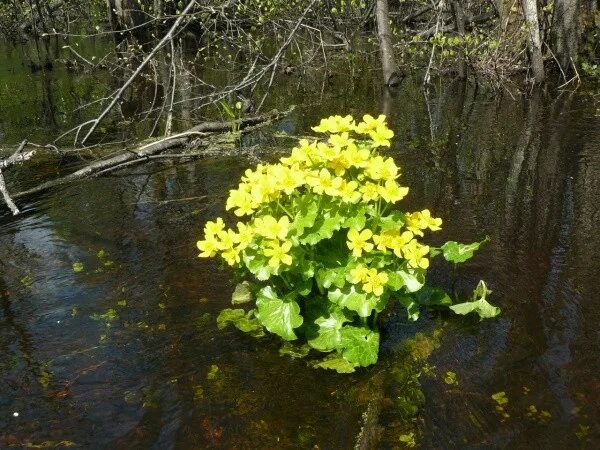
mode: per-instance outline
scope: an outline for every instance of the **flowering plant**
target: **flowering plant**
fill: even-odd
[[[407,310],[410,319],[416,320],[421,305],[448,306],[460,315],[476,311],[482,318],[496,316],[500,310],[487,303],[485,283],[481,282],[473,301],[455,305],[444,292],[423,288],[430,258],[438,254],[455,263],[466,261],[482,243],[465,245],[450,241],[439,248],[432,248],[421,241],[425,232],[441,230],[442,219],[433,217],[429,210],[404,212],[395,206],[408,194],[409,189],[398,183],[399,169],[392,158],[379,155],[376,148],[388,147],[394,134],[387,126],[383,114],[376,118],[366,114],[359,124],[350,116],[333,116],[322,120],[313,130],[326,136],[322,139],[301,140],[288,157],[281,158],[277,164],[260,164],[253,170],[247,169],[237,189],[231,190],[225,207],[240,219],[233,228],[228,229],[222,217],[205,224],[203,240],[197,243],[201,257],[219,256],[241,276],[252,281],[249,285],[255,300],[252,309],[225,309],[218,319],[220,326],[232,323],[241,330],[261,336],[265,329],[287,341],[299,339],[318,351],[334,353],[316,365],[345,372],[377,362],[379,345],[378,316],[392,299],[397,299]],[[245,289],[239,285],[233,303],[252,302],[251,296],[239,295]]]

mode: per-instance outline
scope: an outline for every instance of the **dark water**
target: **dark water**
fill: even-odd
[[[394,95],[380,93],[377,80],[366,72],[349,80],[341,75],[322,84],[283,77],[275,91],[275,106],[293,102],[303,106],[273,128],[299,134],[329,113],[387,113],[397,136],[391,152],[401,167],[406,184],[411,187],[407,208],[430,208],[444,219],[444,229],[435,239],[469,242],[490,235],[491,243],[455,273],[444,264],[435,264],[429,274],[436,285],[466,293],[484,278],[494,292],[491,299],[504,310],[499,319],[481,322],[450,315],[425,314],[416,324],[407,323],[401,311],[392,311],[385,323],[379,364],[348,376],[310,369],[304,361],[279,355],[275,339],[256,340],[230,329],[218,330],[214,318],[228,304],[233,286],[215,262],[197,259],[195,245],[205,221],[222,213],[223,199],[242,171],[257,161],[247,158],[208,159],[179,165],[143,165],[134,170],[53,191],[22,205],[26,213],[15,219],[3,212],[0,218],[0,448],[33,446],[91,448],[340,448],[403,448],[407,440],[422,448],[596,448],[600,442],[600,159],[600,123],[593,100],[585,93],[535,94],[529,99],[515,98],[449,81],[435,85],[427,95],[409,78]],[[294,141],[269,138],[266,131],[245,142],[277,153]],[[27,136],[26,130],[12,130],[3,145]],[[508,400],[499,411],[491,396],[501,391]],[[26,171],[20,168],[8,181],[27,183]],[[47,170],[40,162],[32,169]]]

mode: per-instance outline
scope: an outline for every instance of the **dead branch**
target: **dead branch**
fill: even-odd
[[[201,146],[206,144],[202,141],[198,142],[194,141],[199,137],[205,137],[211,133],[231,131],[234,127],[241,129],[260,124],[265,124],[273,121],[290,113],[292,109],[281,113],[276,110],[260,115],[242,118],[234,121],[218,122],[208,122],[200,124],[187,131],[145,144],[135,149],[128,149],[118,155],[107,158],[97,160],[82,168],[63,177],[45,182],[33,188],[14,194],[13,199],[21,198],[49,190],[49,189],[93,176],[99,176],[114,170],[134,164],[156,159],[155,156],[165,151],[185,147],[190,145]]]
[[[90,128],[84,137],[81,141],[81,144],[84,145],[100,123],[109,113],[117,103],[125,91],[137,77],[160,49],[168,42],[173,39],[174,34],[196,2],[195,0],[191,0],[174,23],[167,33],[144,59],[142,62],[129,78],[116,93],[109,104],[96,119],[93,120]]]

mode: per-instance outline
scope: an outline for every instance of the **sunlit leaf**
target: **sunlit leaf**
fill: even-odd
[[[342,336],[341,331],[344,324],[351,321],[351,318],[340,308],[331,308],[328,314],[325,316],[318,317],[314,322],[318,327],[316,336],[308,341],[310,346],[320,351],[329,351],[333,350],[339,346],[342,340]]]
[[[464,315],[474,312],[474,313],[478,314],[481,319],[497,317],[501,311],[501,309],[492,305],[487,301],[486,296],[492,291],[488,291],[484,281],[482,279],[479,283],[473,294],[473,300],[468,302],[461,303],[450,306],[450,309],[457,314]]]
[[[356,291],[355,286],[350,286],[342,290],[338,289],[328,292],[328,299],[340,306],[347,308],[358,313],[359,316],[364,317],[369,317],[374,309],[380,310],[381,303],[381,299],[374,295]]]
[[[310,363],[312,367],[325,369],[334,370],[339,373],[351,373],[355,372],[357,365],[350,362],[337,353],[333,353],[318,361]]]
[[[233,305],[248,303],[252,300],[252,295],[250,289],[249,282],[243,282],[238,284],[233,292],[231,301]]]
[[[405,271],[398,271],[397,273],[406,288],[407,292],[414,292],[418,291],[423,287],[425,282],[425,278],[423,272],[419,271],[415,271],[412,273]]]
[[[261,337],[265,335],[263,327],[256,317],[254,317],[254,310],[247,312],[242,309],[232,309],[228,308],[223,310],[222,310],[217,319],[217,328],[222,329],[231,324],[241,331],[249,334],[255,337]]]
[[[468,260],[472,257],[474,252],[480,248],[480,246],[488,242],[489,238],[487,237],[482,241],[469,244],[461,244],[454,241],[448,241],[441,247],[442,253],[445,259],[450,262],[455,263],[460,263],[464,262]]]
[[[345,326],[342,330],[342,340],[341,344],[342,356],[350,362],[365,367],[376,363],[378,358],[379,344],[379,333],[368,328],[362,327]]]
[[[286,340],[292,340],[297,339],[294,329],[302,325],[304,319],[300,314],[300,307],[297,302],[289,298],[280,299],[270,285],[258,291],[256,303],[258,310],[257,316],[260,321],[269,331],[278,335]]]

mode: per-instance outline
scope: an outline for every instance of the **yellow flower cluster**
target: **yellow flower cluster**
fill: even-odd
[[[411,213],[406,215],[406,228],[416,235],[423,237],[422,236],[424,235],[422,230],[424,230],[428,228],[433,231],[437,231],[441,229],[442,219],[432,217],[430,212],[427,208],[425,210],[418,212]]]
[[[374,234],[371,230],[367,229],[359,230],[355,228],[351,228],[347,234],[347,245],[354,257],[361,257],[363,252],[367,253],[372,251],[376,247],[378,251],[386,252],[391,249],[397,257],[405,259],[409,267],[425,269],[429,267],[429,261],[426,257],[429,253],[430,247],[420,244],[414,237],[413,231],[407,230],[402,232],[396,229],[386,230],[378,234]]]
[[[389,280],[388,275],[384,272],[379,272],[374,268],[368,268],[363,265],[359,265],[350,271],[350,282],[354,284],[362,283],[362,290],[367,293],[372,293],[377,296],[381,296],[384,291],[384,286]]]
[[[231,190],[226,205],[226,210],[233,210],[234,214],[239,217],[254,214],[262,205],[279,200],[284,195],[290,195],[303,189],[320,195],[325,194],[351,204],[361,201],[369,202],[381,199],[390,203],[395,203],[403,199],[408,193],[408,188],[400,186],[396,180],[399,175],[399,170],[392,157],[373,156],[371,151],[375,146],[388,145],[393,133],[385,124],[385,116],[381,115],[376,119],[366,114],[358,125],[351,116],[334,116],[322,120],[320,125],[314,128],[315,131],[332,133],[326,141],[300,139],[299,146],[294,148],[290,156],[281,158],[278,164],[260,164],[253,170],[247,169],[237,189]],[[351,132],[369,137],[367,141],[349,137]]]
[[[292,258],[289,254],[292,244],[286,241],[289,232],[290,222],[287,215],[277,219],[269,214],[256,218],[251,224],[237,223],[237,232],[231,229],[225,229],[225,224],[221,218],[206,223],[204,230],[205,239],[197,242],[197,246],[200,251],[199,257],[213,257],[220,251],[222,257],[230,266],[234,266],[240,262],[241,252],[251,244],[256,236],[262,236],[266,241],[265,247],[262,251],[263,255],[269,258],[269,265],[275,269],[283,264],[288,266],[292,264]]]
[[[383,114],[376,118],[366,114],[358,124],[352,116],[333,116],[322,120],[313,130],[320,133],[329,133],[327,140],[300,140],[289,156],[283,157],[275,164],[260,164],[254,169],[246,170],[237,188],[231,190],[225,206],[238,217],[253,216],[248,223],[237,222],[235,229],[227,229],[222,219],[207,223],[204,229],[204,239],[197,243],[201,257],[212,257],[219,253],[230,266],[239,266],[241,261],[260,255],[275,273],[282,267],[293,265],[293,248],[299,236],[290,235],[291,223],[297,213],[289,200],[302,195],[315,195],[315,201],[320,202],[321,196],[329,196],[340,205],[346,204],[351,212],[353,203],[371,204],[376,215],[380,215],[383,207],[382,203],[393,204],[403,199],[408,193],[408,188],[398,185],[399,169],[392,158],[378,155],[373,149],[382,146],[389,146],[394,133],[387,127]],[[425,229],[439,230],[443,220],[432,217],[429,210],[406,214],[404,229],[379,230],[376,225],[372,229],[351,227],[347,233],[347,246],[355,258],[360,258],[376,249],[379,255],[390,252],[406,261],[408,268],[425,270],[429,265],[429,247],[418,242],[415,237],[422,236]],[[353,275],[364,291],[380,295],[387,278],[386,273],[360,265],[364,271]]]
[[[390,147],[390,140],[394,135],[393,131],[388,128],[385,122],[386,118],[385,115],[379,115],[376,119],[369,115],[363,116],[363,122],[356,124],[352,116],[349,115],[344,117],[337,115],[322,120],[318,126],[312,128],[314,131],[324,133],[346,133],[352,131],[364,135],[368,135],[372,142],[374,147],[386,146]]]

